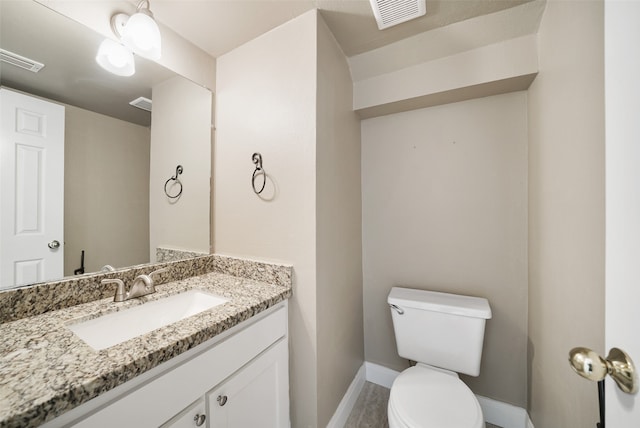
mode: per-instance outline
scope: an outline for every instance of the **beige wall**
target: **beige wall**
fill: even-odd
[[[595,426],[598,409],[596,386],[572,373],[567,362],[568,351],[575,346],[587,346],[604,355],[604,142],[603,5],[601,1],[577,2],[549,1],[539,31],[540,73],[529,90],[529,235],[529,293],[530,377],[529,413],[536,428],[557,427],[573,428]]]
[[[216,97],[216,124],[214,209],[213,220],[216,253],[282,261],[294,264],[293,295],[289,305],[291,427],[301,428],[317,426],[317,413],[316,240],[316,11],[311,11],[279,27],[218,58]],[[260,152],[269,179],[262,198],[253,193],[250,181],[254,166],[251,159],[253,152]]]
[[[86,272],[97,271],[106,264],[119,267],[149,262],[149,162],[150,132],[147,128],[86,110],[67,105],[65,123],[65,251],[64,276],[73,275],[74,270],[80,267],[81,251],[85,249],[85,268]]]
[[[411,99],[422,99],[426,102],[436,96],[465,88],[470,92],[474,88],[480,87],[493,83],[535,75],[538,70],[535,35],[526,35],[442,58],[436,59],[389,73],[354,82],[354,108],[365,112],[372,108],[388,105],[393,113],[392,107],[403,101]],[[526,89],[528,83],[519,89]],[[435,105],[431,103],[422,106]]]
[[[210,91],[182,77],[175,77],[153,87],[153,106],[152,115],[150,169],[150,260],[155,262],[156,250],[158,246],[190,251],[210,253],[210,214],[211,138],[211,117],[212,95]],[[177,165],[183,166],[183,173],[179,176],[183,190],[179,199],[169,199],[164,192],[164,185],[167,179],[175,175]],[[179,191],[179,187],[172,188],[168,186],[169,194],[174,195]]]
[[[527,296],[527,130],[526,92],[518,92],[386,116],[362,121],[363,254],[365,349],[366,360],[398,370],[406,368],[408,362],[398,357],[386,298],[393,285],[486,297],[492,306],[493,318],[487,323],[481,373],[478,378],[463,378],[475,393],[522,407],[526,406]]]
[[[318,15],[318,49],[316,170],[317,174],[316,191],[317,289],[318,373],[318,427],[325,427],[329,421],[364,360],[363,326],[361,205],[360,161],[360,122],[352,108],[352,83],[346,58],[319,13]]]

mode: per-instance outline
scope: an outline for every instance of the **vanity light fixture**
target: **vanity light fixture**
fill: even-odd
[[[96,58],[96,62],[104,69],[118,76],[132,76],[135,72],[135,67],[133,55],[130,49],[123,45],[111,39],[105,39],[100,46]]]
[[[111,26],[116,36],[120,39],[121,43],[106,38],[100,46],[96,60],[101,67],[114,74],[121,76],[132,76],[135,72],[134,53],[152,60],[158,60],[161,56],[161,37],[159,28],[153,17],[153,13],[150,10],[150,0],[142,0],[137,4],[136,11],[132,16],[122,13],[114,14],[111,19]]]
[[[153,60],[158,60],[161,56],[161,36],[159,28],[153,17],[153,13],[150,10],[150,0],[141,0],[136,7],[136,13],[130,16],[120,13],[113,16],[111,20],[111,26],[116,35],[120,37],[123,44],[128,47],[135,53],[146,58]]]

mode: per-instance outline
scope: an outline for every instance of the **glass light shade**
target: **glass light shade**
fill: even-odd
[[[124,44],[133,50],[137,54],[149,59],[156,60],[160,59],[161,55],[161,38],[160,31],[157,24],[152,17],[142,12],[138,12],[129,17],[121,32],[121,39]]]
[[[104,69],[114,74],[121,76],[132,76],[135,72],[135,66],[133,54],[127,47],[110,39],[105,39],[100,46],[96,58],[96,62]]]

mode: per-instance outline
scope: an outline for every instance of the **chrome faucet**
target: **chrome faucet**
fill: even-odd
[[[140,275],[134,279],[129,291],[125,293],[125,285],[123,281],[119,279],[105,279],[101,281],[102,284],[117,283],[117,288],[114,297],[114,302],[120,302],[150,294],[155,293],[156,291],[152,276],[158,274],[163,273],[168,271],[168,267],[151,272],[149,275],[144,274]]]

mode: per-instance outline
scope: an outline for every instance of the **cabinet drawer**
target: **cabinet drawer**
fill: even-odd
[[[118,426],[157,427],[164,423],[232,374],[268,347],[287,334],[287,312],[286,305],[277,309],[272,313],[256,321],[250,319],[239,325],[249,324],[244,328],[209,347],[204,346],[200,353],[163,373],[148,382],[117,397],[103,408],[78,422],[76,426],[93,428]]]

